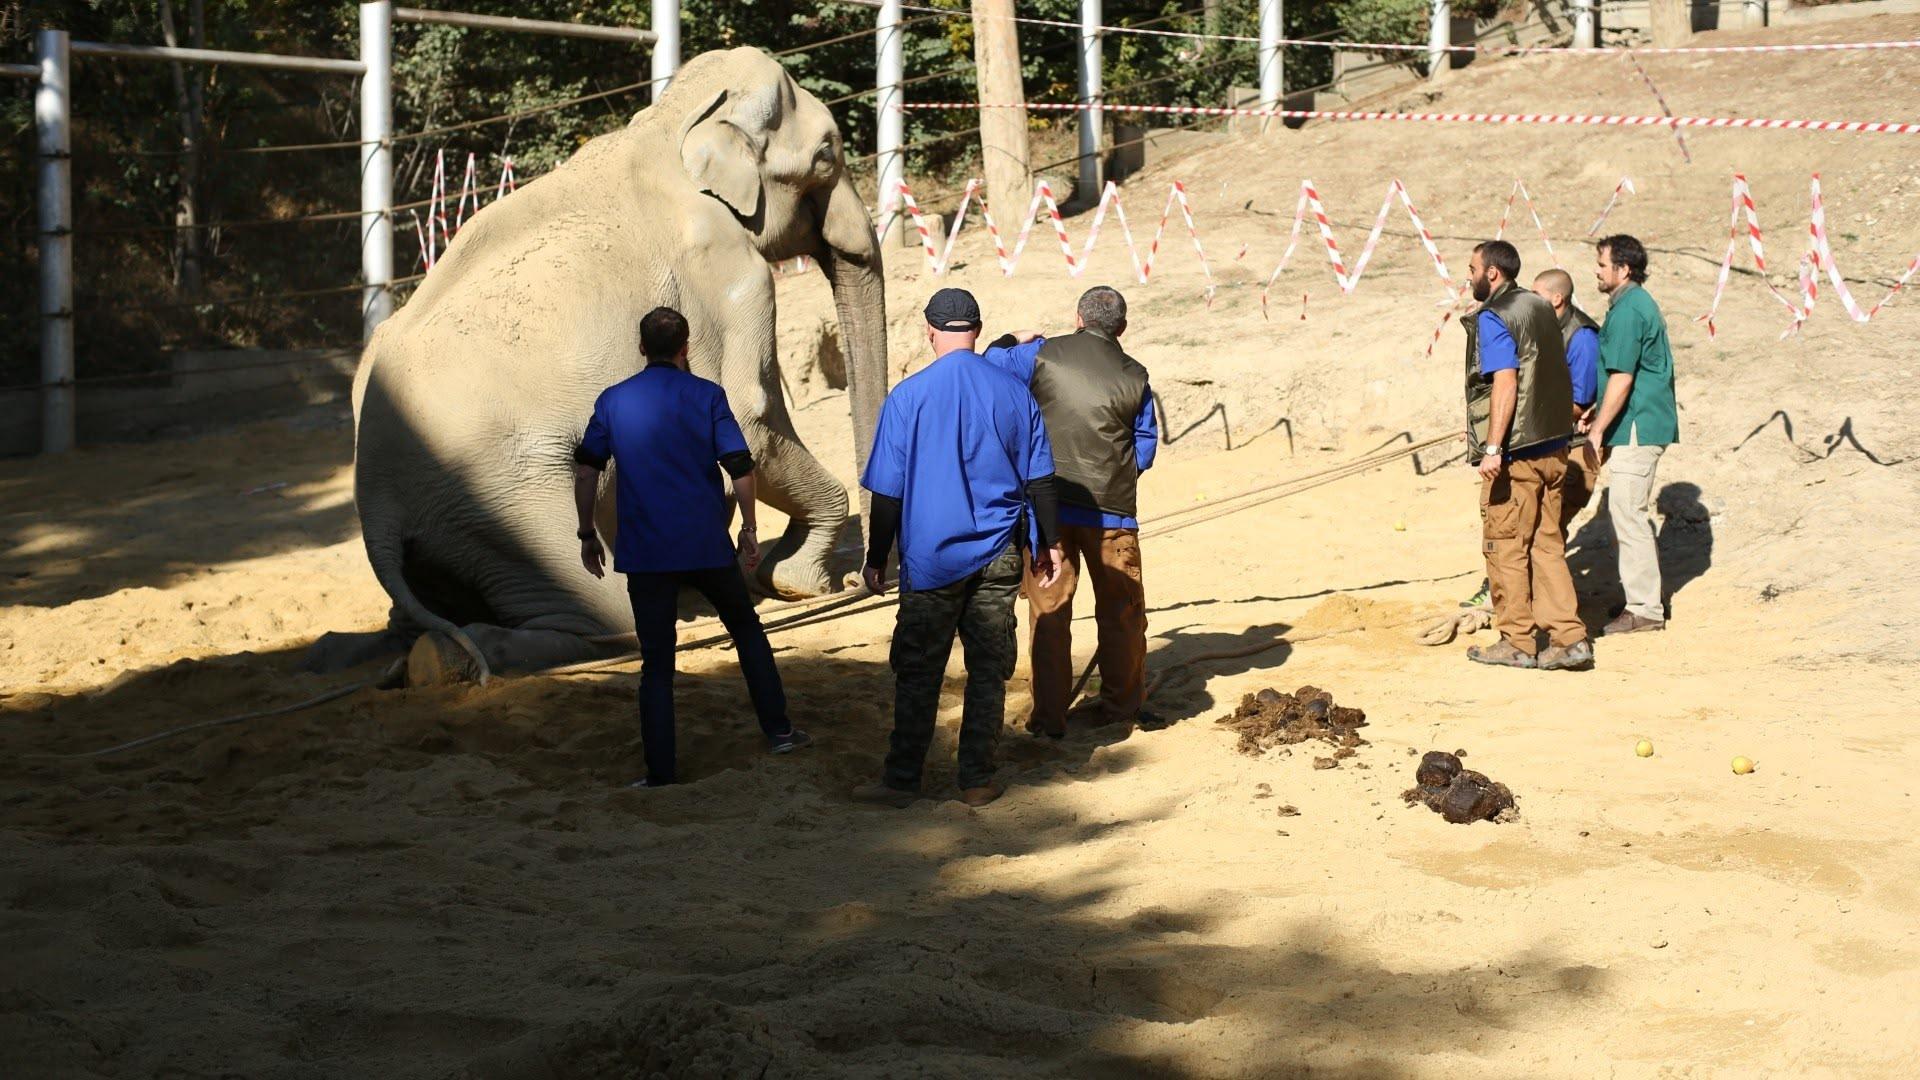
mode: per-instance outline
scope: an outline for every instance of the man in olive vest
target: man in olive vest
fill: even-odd
[[[1041,408],[1054,452],[1061,546],[1066,558],[1051,585],[1029,571],[1023,586],[1030,613],[1033,708],[1026,730],[1052,738],[1063,737],[1074,679],[1071,649],[1072,604],[1083,561],[1095,595],[1101,722],[1137,722],[1143,727],[1159,727],[1158,719],[1143,711],[1145,683],[1146,611],[1139,545],[1136,496],[1138,476],[1152,465],[1159,431],[1146,369],[1123,350],[1118,341],[1128,326],[1123,294],[1108,286],[1089,289],[1077,302],[1074,334],[1045,339],[1036,353],[1020,349],[987,354],[1028,385]]]
[[[1482,481],[1483,546],[1499,643],[1467,650],[1470,660],[1511,667],[1569,670],[1591,667],[1593,655],[1566,562],[1560,519],[1560,496],[1574,424],[1572,387],[1559,321],[1550,303],[1514,285],[1522,264],[1513,245],[1496,239],[1475,247],[1470,263],[1472,291],[1481,308],[1466,320],[1465,384],[1469,439]],[[1550,646],[1541,652],[1535,633],[1545,630]]]
[[[1572,384],[1575,430],[1584,435],[1591,420],[1597,397],[1600,324],[1573,303],[1574,281],[1567,271],[1556,268],[1541,272],[1534,281],[1533,291],[1551,304],[1559,322]],[[1597,470],[1589,469],[1584,454],[1570,453],[1565,481],[1562,486],[1560,523],[1564,535],[1573,520],[1590,501],[1597,482]]]

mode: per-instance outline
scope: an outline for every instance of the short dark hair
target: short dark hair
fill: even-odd
[[[1080,298],[1077,304],[1077,313],[1082,323],[1088,328],[1113,336],[1118,334],[1124,329],[1127,319],[1127,305],[1123,295],[1113,287],[1101,285],[1087,290]]]
[[[1482,256],[1483,265],[1500,270],[1504,279],[1510,282],[1516,281],[1521,271],[1522,263],[1518,251],[1511,243],[1501,240],[1490,240],[1475,246],[1474,252]]]
[[[1610,254],[1610,260],[1614,265],[1626,267],[1630,280],[1636,283],[1644,283],[1647,275],[1648,259],[1645,247],[1636,237],[1628,234],[1617,234],[1601,238],[1596,244],[1596,248],[1607,250]]]
[[[640,330],[642,351],[649,362],[662,362],[672,360],[688,342],[690,334],[689,324],[684,316],[674,309],[662,306],[652,310],[641,319]]]

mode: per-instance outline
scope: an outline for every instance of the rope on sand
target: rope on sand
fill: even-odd
[[[1440,646],[1452,642],[1456,636],[1471,634],[1492,626],[1493,614],[1490,608],[1478,607],[1442,615],[1430,622],[1413,636],[1419,643],[1426,646]]]
[[[1194,516],[1195,510],[1181,510],[1167,516],[1174,519],[1142,532],[1142,539],[1157,537],[1284,498],[1370,470],[1460,438],[1458,433],[1428,439],[1392,450],[1382,450],[1303,476],[1254,487],[1228,496]],[[399,661],[380,678],[348,684],[289,706],[208,720],[162,731],[111,747],[74,754],[29,754],[24,757],[51,760],[73,760],[105,756],[141,747],[194,731],[287,715],[322,705],[388,680],[405,661]],[[881,597],[864,590],[767,623],[765,629],[770,634],[897,606],[897,597]],[[1288,643],[1299,643],[1347,630],[1335,630],[1305,637],[1276,639],[1235,650],[1191,657],[1184,664],[1252,655]],[[593,673],[636,661],[641,655],[636,652],[613,658],[541,670],[529,674],[569,675]],[[676,645],[680,649],[704,648],[731,641],[730,635],[723,633]],[[1158,673],[1145,692],[1150,696],[1174,670]],[[1090,663],[1074,693],[1083,687],[1092,667]]]

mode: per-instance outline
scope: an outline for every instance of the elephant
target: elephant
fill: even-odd
[[[858,468],[863,470],[887,384],[883,266],[873,222],[851,179],[837,125],[828,109],[758,48],[704,53],[683,66],[666,91],[620,130],[592,139],[566,162],[470,218],[406,304],[372,334],[356,372],[352,395],[355,425],[354,492],[368,560],[393,605],[386,631],[326,635],[309,651],[308,668],[329,671],[408,651],[412,680],[537,668],[603,656],[634,624],[619,575],[596,579],[581,567],[573,494],[573,455],[600,392],[640,370],[639,322],[656,305],[677,308],[691,323],[690,367],[723,387],[756,463],[759,499],[791,517],[786,533],[766,548],[759,581],[774,594],[801,598],[834,590],[828,562],[850,511],[847,491],[798,440],[781,389],[775,346],[775,296],[770,262],[812,255],[830,282],[841,327]],[[617,527],[609,469],[596,523],[610,550]]]

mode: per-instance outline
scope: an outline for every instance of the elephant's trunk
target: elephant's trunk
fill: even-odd
[[[871,219],[850,180],[844,177],[836,186],[829,200],[823,224],[824,251],[820,262],[832,286],[845,351],[847,380],[857,467],[864,474],[888,383],[885,284],[881,255]],[[867,503],[864,494],[861,503],[864,516]]]

